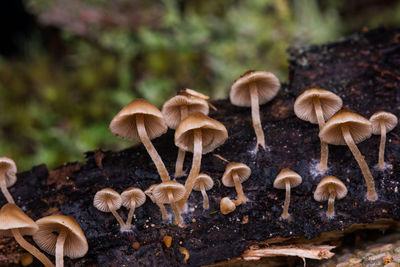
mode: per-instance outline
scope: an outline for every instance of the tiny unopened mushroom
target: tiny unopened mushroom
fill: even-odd
[[[16,172],[17,174],[17,168],[15,163],[11,158],[5,157],[0,157],[0,187],[2,192],[8,203],[15,203],[14,199],[13,198],[9,192],[7,188],[10,187],[15,184],[15,183],[17,179]]]
[[[319,183],[314,193],[314,199],[320,202],[328,200],[328,209],[326,213],[327,217],[331,218],[335,215],[335,211],[334,206],[335,199],[340,199],[344,198],[347,194],[347,189],[343,182],[337,178],[333,176],[325,176]]]
[[[135,208],[139,207],[145,203],[146,197],[146,196],[142,190],[138,188],[132,187],[127,188],[129,189],[124,190],[121,194],[122,204],[125,208],[129,209],[128,217],[124,227],[125,230],[130,230],[133,216],[135,209]]]
[[[181,184],[175,181],[168,181],[160,184],[156,186],[153,190],[153,196],[156,202],[158,202],[164,204],[170,204],[173,210],[175,218],[175,224],[181,224],[182,220],[179,212],[176,205],[176,202],[183,198],[185,193],[185,187]]]
[[[393,114],[385,111],[378,111],[373,114],[369,119],[372,125],[372,134],[377,135],[381,135],[379,150],[378,164],[378,168],[380,169],[384,169],[385,167],[384,157],[386,138],[386,134],[395,128],[398,122],[398,121],[397,117]]]
[[[232,212],[236,209],[236,206],[234,202],[228,197],[225,197],[221,199],[220,204],[220,210],[222,214],[226,215]]]
[[[153,192],[154,188],[159,184],[152,184],[145,192],[145,193],[152,201],[154,203],[159,207],[162,214],[162,220],[167,220],[168,216],[167,215],[166,209],[164,205],[164,204],[157,202],[156,201],[153,195]]]
[[[290,215],[288,211],[289,209],[290,200],[291,188],[297,187],[297,186],[301,184],[302,180],[301,176],[297,173],[287,168],[283,168],[280,172],[275,179],[273,184],[274,188],[280,189],[284,189],[286,190],[284,206],[281,216],[284,219],[289,219]]]
[[[212,179],[209,175],[202,173],[200,173],[197,178],[193,187],[193,190],[197,191],[201,191],[203,198],[203,209],[207,210],[209,207],[209,200],[206,191],[210,190],[213,187],[214,183]]]
[[[251,174],[251,170],[247,165],[242,163],[232,162],[227,165],[224,173],[222,177],[222,183],[227,187],[235,187],[235,189],[237,193],[237,199],[233,201],[236,205],[240,205],[244,203],[248,200],[243,191],[242,184],[245,181],[249,178]]]
[[[114,216],[120,225],[120,229],[123,230],[125,229],[125,223],[117,212],[117,210],[121,207],[122,203],[122,199],[119,193],[114,190],[110,188],[104,188],[96,193],[94,197],[93,204],[94,207],[103,212],[111,212]]]

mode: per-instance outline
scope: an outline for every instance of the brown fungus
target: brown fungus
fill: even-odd
[[[164,205],[165,204],[160,203],[156,201],[153,195],[153,191],[155,187],[159,185],[160,184],[152,184],[145,192],[145,193],[152,201],[154,203],[159,207],[162,214],[162,220],[167,220],[168,216],[167,215],[166,209]]]
[[[220,204],[220,210],[223,215],[226,215],[232,212],[236,209],[236,206],[234,202],[228,197],[225,197],[221,199]]]
[[[13,198],[9,192],[7,188],[12,186],[13,185],[14,185],[17,180],[17,175],[16,177],[17,169],[15,162],[10,158],[6,157],[0,157],[0,187],[2,192],[8,203],[15,203],[14,199]]]
[[[99,210],[103,212],[111,212],[114,216],[120,225],[120,230],[124,230],[125,228],[125,223],[117,212],[117,210],[121,207],[122,203],[122,199],[119,193],[114,190],[110,188],[104,188],[96,193],[94,197],[93,204],[94,207]]]
[[[235,189],[237,193],[237,199],[233,201],[236,205],[240,205],[244,203],[248,200],[243,191],[242,185],[241,184],[247,180],[250,176],[251,174],[251,170],[247,165],[242,163],[232,162],[227,165],[224,173],[222,177],[222,183],[227,187],[235,187]]]
[[[334,203],[336,199],[340,199],[344,198],[347,194],[347,189],[343,182],[337,178],[333,176],[325,176],[319,183],[314,193],[314,199],[319,202],[328,200],[328,208],[326,214],[328,218],[332,218],[335,214]]]
[[[125,208],[129,209],[128,217],[124,227],[124,230],[130,230],[133,216],[135,209],[135,208],[139,207],[145,203],[146,197],[146,196],[142,190],[138,188],[132,187],[130,187],[122,192],[121,194],[122,204]]]
[[[176,202],[180,200],[184,197],[185,191],[185,187],[181,184],[175,181],[168,181],[160,184],[156,186],[153,190],[153,196],[156,202],[158,202],[164,204],[170,204],[173,210],[175,218],[175,224],[181,224],[182,220],[179,212],[176,205]]]
[[[214,185],[214,183],[212,179],[209,175],[202,173],[200,173],[197,178],[193,187],[193,190],[197,191],[201,191],[203,198],[203,209],[205,210],[209,209],[209,200],[206,191],[210,190]]]

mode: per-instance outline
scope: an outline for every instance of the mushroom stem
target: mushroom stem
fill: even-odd
[[[5,174],[2,174],[2,177],[0,179],[0,187],[2,192],[8,203],[16,204],[13,198],[9,192],[6,185],[6,179]]]
[[[182,221],[181,218],[179,211],[177,208],[176,203],[174,199],[173,195],[171,191],[168,191],[168,195],[169,201],[174,213],[175,219],[175,224],[179,225],[181,222]]]
[[[62,229],[57,238],[56,247],[56,267],[62,267],[64,266],[63,253],[64,255],[63,249],[64,251],[64,243],[67,236],[67,231],[63,230]]]
[[[318,166],[319,171],[322,172],[326,171],[327,167],[329,151],[328,146],[329,145],[321,140],[320,142],[321,148],[320,162]],[[317,96],[313,98],[313,103],[316,114],[317,120],[318,120],[319,130],[324,126],[325,122],[321,105],[320,100]]]
[[[281,217],[285,219],[289,219],[290,218],[290,214],[288,212],[290,202],[290,198],[291,188],[290,183],[289,181],[285,181],[285,187],[286,189],[285,198],[283,211]]]
[[[203,197],[203,209],[207,210],[208,208],[209,210],[209,201],[208,196],[205,189],[204,184],[200,184],[200,187],[201,193]]]
[[[21,234],[18,229],[14,228],[15,229],[11,229],[11,231],[15,239],[19,245],[31,254],[36,258],[46,267],[54,267],[54,264],[41,252],[34,246],[25,240]]]
[[[239,178],[238,174],[234,171],[233,171],[232,175],[235,186],[235,187],[237,194],[237,200],[233,202],[237,205],[237,206],[243,203],[247,202],[248,199],[247,198],[244,194],[242,187],[242,185]]]
[[[354,142],[354,141],[350,133],[347,125],[342,125],[341,127],[345,142],[351,151],[359,166],[361,170],[365,180],[367,188],[367,196],[366,196],[369,201],[374,201],[378,199],[377,192],[376,194],[375,188],[375,184],[372,175],[368,166],[366,162],[361,153]]]
[[[116,219],[120,225],[120,228],[123,229],[125,228],[125,224],[121,217],[120,216],[113,207],[113,204],[112,206],[111,201],[107,201],[107,204],[109,209]]]
[[[152,193],[147,193],[146,191],[146,195],[149,196],[149,197],[152,201],[154,203],[159,207],[162,214],[162,220],[167,220],[168,216],[167,215],[166,209],[164,205],[165,204],[160,203],[155,201],[154,196],[153,198]]]
[[[385,149],[386,137],[386,128],[383,122],[380,123],[381,133],[381,137],[380,142],[379,153],[378,168],[380,169],[384,169],[385,165],[384,158]]]
[[[132,200],[131,201],[130,209],[129,211],[127,220],[125,226],[126,229],[129,230],[131,229],[131,225],[133,216],[135,210],[136,202]]]
[[[175,173],[175,177],[180,177],[184,176],[183,167],[185,156],[186,152],[183,150],[179,148],[176,162]],[[180,109],[180,117],[181,121],[185,119],[188,115],[188,107],[186,106],[181,106]]]
[[[260,118],[259,107],[259,102],[257,85],[254,83],[250,83],[250,90],[251,104],[252,116],[253,128],[254,128],[257,139],[257,143],[255,148],[255,152],[259,151],[258,150],[258,146],[260,145],[264,150],[265,148],[265,140],[264,133],[262,129]]]
[[[330,218],[334,216],[335,214],[335,210],[334,205],[336,194],[335,190],[333,190],[330,186],[329,191],[328,208],[327,212],[326,213],[327,217]]]
[[[147,132],[145,128],[143,115],[137,115],[136,118],[136,123],[139,136],[141,141],[145,147],[152,160],[156,166],[158,172],[162,181],[165,182],[165,181],[169,181],[170,179],[168,172],[161,158],[152,143],[148,136]]]

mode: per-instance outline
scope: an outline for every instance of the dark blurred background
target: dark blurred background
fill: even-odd
[[[216,99],[226,97],[232,82],[241,74],[250,69],[260,69],[275,72],[283,82],[287,81],[288,63],[287,47],[322,43],[336,40],[348,34],[379,26],[398,27],[400,23],[400,0],[362,0],[358,1],[342,0],[253,0],[249,1],[229,0],[198,1],[192,0],[25,0],[7,0],[0,3],[0,27],[2,35],[0,42],[0,154],[14,158],[21,170],[26,170],[37,164],[46,163],[50,169],[67,161],[83,160],[83,152],[97,148],[118,150],[132,145],[113,136],[108,129],[109,121],[123,106],[136,97],[143,97],[160,107],[164,101],[182,87],[196,89]]]

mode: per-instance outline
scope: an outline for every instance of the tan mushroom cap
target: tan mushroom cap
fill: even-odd
[[[347,189],[343,182],[341,181],[337,178],[333,176],[325,176],[319,183],[314,193],[314,199],[317,201],[325,201],[329,199],[329,187],[333,187],[336,192],[336,199],[340,199],[344,198],[347,194]]]
[[[16,177],[17,169],[16,164],[11,158],[5,157],[0,157],[0,174],[3,173],[5,173],[6,181],[6,186],[8,187],[12,187],[10,186],[14,185],[17,180],[17,175]]]
[[[133,187],[129,187],[129,188],[125,190],[121,193],[122,205],[127,208],[130,209],[131,207],[131,203],[132,199],[133,199],[135,203],[135,207],[139,207],[145,203],[146,197],[146,196],[142,190],[138,188]]]
[[[276,177],[273,184],[274,188],[281,189],[285,189],[286,187],[285,183],[287,182],[285,181],[289,181],[291,189],[292,188],[296,187],[301,184],[302,180],[302,177],[297,173],[287,168],[285,168],[280,171],[280,172]]]
[[[72,259],[77,258],[83,257],[87,253],[88,249],[88,244],[85,236],[80,226],[72,216],[58,215],[53,215],[44,217],[36,221],[39,226],[39,230],[32,236],[36,244],[43,250],[52,255],[55,255],[56,246],[58,234],[64,229],[67,233],[64,244],[64,256],[67,256]]]
[[[203,184],[204,187],[206,191],[211,189],[214,185],[214,183],[212,179],[209,175],[202,173],[200,173],[197,178],[194,184],[193,189],[193,190],[200,191],[201,189],[200,185]]]
[[[0,210],[0,237],[3,236],[9,237],[13,236],[10,229],[18,229],[21,235],[32,235],[38,231],[39,229],[38,225],[30,218],[16,205],[11,203],[6,203]]]
[[[210,99],[210,97],[192,89],[186,88],[182,88],[179,92],[178,94],[180,95],[184,95],[201,99],[206,100],[206,101]]]
[[[154,188],[152,193],[154,198],[158,203],[165,204],[170,203],[168,196],[168,192],[171,192],[173,195],[175,203],[183,198],[186,191],[185,186],[175,181],[168,181],[162,183],[158,185]]]
[[[320,102],[321,107],[324,118],[325,121],[332,117],[335,113],[341,109],[343,104],[342,99],[338,96],[330,91],[324,89],[318,88],[310,88],[299,95],[294,104],[294,111],[297,117],[303,120],[308,121],[316,125],[318,122],[313,101],[314,98],[318,98]]]
[[[182,119],[181,116],[181,108],[186,106],[188,110],[188,115],[195,112],[199,112],[207,115],[209,112],[209,108],[208,104],[205,100],[198,98],[189,97],[182,95],[178,95],[173,97],[165,102],[162,109],[162,113],[169,128],[176,129]]]
[[[144,115],[144,124],[148,135],[150,139],[153,139],[160,136],[166,132],[168,128],[163,117],[162,113],[152,104],[143,99],[139,98],[132,101],[119,112],[113,119],[110,124],[110,131],[116,136],[125,139],[135,141],[141,141],[137,130],[136,121],[136,115]]]
[[[228,197],[225,197],[221,199],[220,204],[220,209],[221,213],[225,215],[230,213],[234,211],[236,208],[236,206],[232,200]]]
[[[264,104],[274,98],[278,92],[280,88],[280,83],[277,77],[273,73],[264,71],[248,71],[236,80],[233,84],[230,91],[230,101],[233,105],[245,107],[250,107],[251,105],[250,88],[249,83],[256,83],[257,87],[258,94],[259,104]]]
[[[395,128],[398,122],[398,118],[393,114],[389,112],[383,111],[377,111],[369,119],[372,125],[372,134],[376,135],[380,135],[381,134],[380,123],[384,123],[384,124],[386,128],[386,132],[389,132]]]
[[[96,193],[94,197],[93,203],[94,207],[103,212],[111,212],[107,204],[107,201],[111,201],[111,203],[115,210],[117,210],[121,207],[122,203],[122,199],[120,194],[114,190],[110,188],[104,188]]]
[[[223,124],[201,113],[193,113],[181,122],[175,132],[175,143],[181,150],[193,152],[194,144],[194,132],[196,129],[200,129],[202,133],[202,153],[205,154],[213,150],[217,147],[221,145],[227,140],[228,136],[227,130]]]
[[[251,174],[251,170],[247,165],[242,163],[232,162],[227,165],[224,173],[222,177],[222,183],[227,187],[233,187],[235,186],[233,178],[233,174],[234,172],[238,175],[240,183],[242,183],[247,180],[250,176]]]

